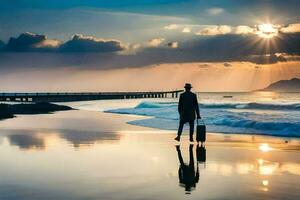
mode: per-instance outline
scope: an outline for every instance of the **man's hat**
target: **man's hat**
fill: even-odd
[[[192,88],[192,85],[190,83],[186,83],[184,87],[185,88]]]

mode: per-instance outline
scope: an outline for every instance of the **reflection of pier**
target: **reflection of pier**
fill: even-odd
[[[114,99],[125,99],[148,98],[177,98],[179,93],[183,90],[173,90],[175,91],[170,91],[148,92],[85,92],[81,93],[79,92],[73,93],[67,92],[69,93],[0,93],[0,101],[4,101],[25,102],[58,102],[81,101],[97,100]]]

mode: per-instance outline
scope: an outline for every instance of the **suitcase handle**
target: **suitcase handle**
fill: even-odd
[[[206,124],[204,122],[203,119],[197,119],[197,125],[201,124],[204,125]],[[200,124],[199,122],[200,120]]]

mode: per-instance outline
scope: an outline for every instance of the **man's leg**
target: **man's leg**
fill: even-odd
[[[184,124],[185,123],[181,120],[180,119],[179,126],[177,134],[177,138],[176,136],[175,140],[180,141],[180,137],[182,133]]]
[[[194,120],[190,121],[189,120],[190,132],[190,141],[193,142],[193,138],[194,128]]]

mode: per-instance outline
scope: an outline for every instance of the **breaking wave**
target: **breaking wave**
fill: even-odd
[[[233,133],[243,133],[271,135],[291,137],[300,137],[300,103],[285,104],[281,103],[261,103],[252,102],[248,103],[203,103],[199,104],[201,114],[207,126],[208,131],[214,132]],[[173,130],[177,129],[178,121],[177,102],[142,102],[133,108],[123,108],[105,111],[107,112],[123,114],[130,114],[146,116],[151,116],[154,118],[133,121],[128,123],[137,125],[163,129],[169,129]]]

